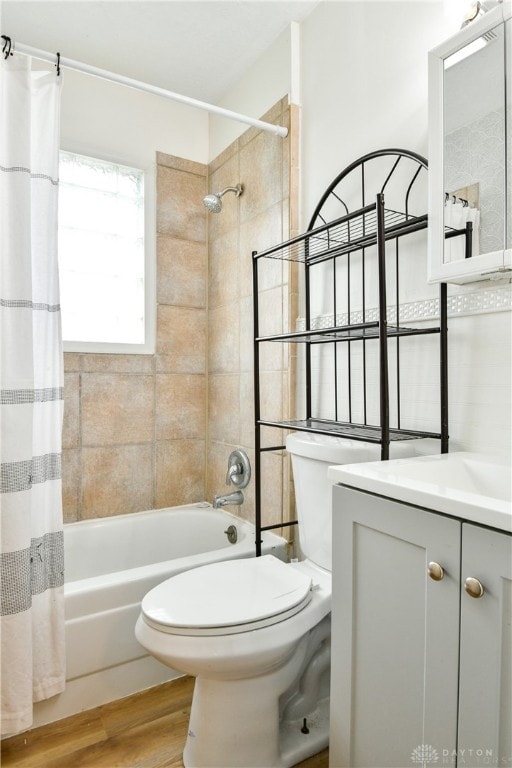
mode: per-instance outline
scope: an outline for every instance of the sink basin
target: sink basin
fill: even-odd
[[[332,481],[415,505],[508,531],[512,530],[512,505],[511,501],[512,477],[510,460],[502,456],[464,452],[448,454],[330,467],[329,476]]]

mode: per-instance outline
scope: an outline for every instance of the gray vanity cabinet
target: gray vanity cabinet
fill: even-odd
[[[330,764],[332,768],[380,767],[385,768],[439,765],[461,765],[460,749],[465,749],[463,765],[502,765],[503,756],[510,758],[510,619],[512,540],[510,536],[361,491],[334,486],[332,654]],[[481,600],[467,596],[463,587],[467,577],[483,582],[485,591]],[[461,665],[459,686],[459,640]]]
[[[333,533],[333,583],[330,765],[337,768],[358,766],[388,768],[410,767],[413,753],[418,754],[428,745],[442,745],[451,752],[456,748],[457,674],[459,616],[454,607],[458,603],[460,559],[460,523],[365,493],[336,486],[334,490]],[[445,578],[437,582],[427,577],[428,562],[443,564]]]
[[[459,749],[466,748],[465,765],[474,766],[487,765],[512,766],[512,536],[464,522],[462,529],[460,668]],[[485,590],[481,598],[477,599],[480,582]]]

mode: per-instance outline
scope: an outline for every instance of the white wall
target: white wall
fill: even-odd
[[[325,187],[351,161],[368,152],[387,147],[406,148],[428,156],[427,69],[427,51],[458,30],[462,18],[447,12],[447,3],[428,2],[323,2],[302,24],[302,155],[301,159],[303,228],[306,224]],[[493,313],[452,317],[449,321],[449,361],[450,437],[454,447],[476,450],[510,450],[511,439],[510,352],[510,312]],[[411,400],[403,403],[402,413],[409,413],[413,421],[435,419],[437,388],[424,385],[431,380],[437,362],[434,350],[430,349],[423,355],[418,353],[413,372],[409,371]],[[410,290],[409,300],[432,296],[432,287],[426,285],[421,270]],[[472,286],[476,292],[489,288],[489,282]],[[460,288],[450,287],[450,295],[460,292]]]
[[[358,157],[374,150],[393,147],[408,149],[428,156],[427,133],[427,54],[430,49],[457,31],[463,15],[458,9],[453,14],[454,1],[421,0],[404,2],[328,0],[322,3],[302,22],[300,54],[302,120],[301,134],[302,225],[304,229],[324,189],[342,169]],[[454,316],[449,321],[450,434],[453,447],[475,450],[510,450],[511,441],[510,350],[511,334],[510,311]],[[226,106],[256,115],[264,110],[266,88],[275,102],[274,86],[287,84],[283,58],[280,71],[272,75],[276,52],[274,47],[253,66],[246,77],[226,97]],[[439,364],[434,349],[427,356],[418,352],[414,362],[409,400],[405,396],[404,410],[415,419],[435,418],[437,387],[429,386]],[[404,301],[412,301],[437,295],[434,287],[427,286],[425,271],[419,269],[417,277]],[[210,130],[211,157],[223,147],[221,135]],[[489,283],[480,283],[468,289],[477,293],[489,288]],[[450,286],[450,295],[469,290]]]
[[[374,150],[389,147],[405,148],[427,155],[427,51],[458,29],[450,18],[444,15],[444,3],[435,1],[417,2],[330,2],[322,3],[302,24],[302,149],[303,207],[305,225],[324,189],[337,173],[358,157]]]
[[[219,102],[219,106],[259,119],[278,101],[297,87],[295,77],[299,67],[298,57],[299,53],[298,43],[299,25],[294,22],[286,31],[281,34],[267,50],[264,56],[258,59],[246,72],[243,78],[225,94]],[[210,161],[216,157],[247,129],[247,125],[210,115],[209,146]]]
[[[207,164],[239,136],[247,130],[247,125],[122,86],[65,69],[62,102],[61,134],[63,148],[84,153],[94,153],[107,159],[111,156],[127,163],[146,167],[154,161],[155,150]],[[298,88],[298,46],[299,24],[293,24],[282,33],[236,85],[218,102],[220,106],[258,119],[285,95]]]
[[[63,148],[85,154],[95,154],[106,159],[112,158],[136,167],[147,168],[155,163],[155,152],[159,151],[203,163],[208,162],[208,113],[129,88],[66,69],[63,76],[61,123],[61,141]]]

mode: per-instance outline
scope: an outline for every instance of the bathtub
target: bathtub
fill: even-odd
[[[254,556],[255,526],[223,510],[215,510],[208,502],[73,523],[64,526],[65,566],[66,691],[50,700],[35,704],[34,726],[62,718],[166,681],[178,675],[147,655],[135,639],[134,628],[142,597],[152,588],[169,577],[185,570],[216,561]],[[264,531],[262,549],[284,560],[287,555],[285,539]],[[230,524],[237,528],[237,542],[230,543],[225,532]]]

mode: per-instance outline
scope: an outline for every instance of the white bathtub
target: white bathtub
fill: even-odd
[[[134,628],[142,598],[148,590],[172,575],[210,562],[254,556],[255,531],[252,525],[222,510],[216,510],[206,503],[195,504],[67,524],[64,528],[65,563],[65,596],[67,675],[66,692],[35,706],[34,725],[40,725],[113,700],[170,679],[178,675],[147,655],[135,639]],[[286,541],[280,537],[264,532],[262,550],[271,552],[282,559],[286,559]],[[225,532],[230,524],[236,526],[238,538],[236,544],[230,544]]]

